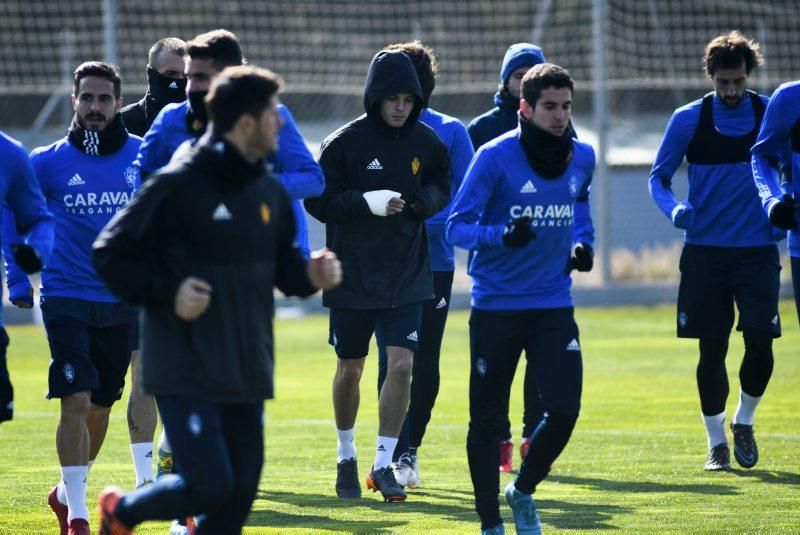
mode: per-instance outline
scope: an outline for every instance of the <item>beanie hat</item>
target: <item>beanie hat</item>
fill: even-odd
[[[523,42],[511,45],[506,52],[503,61],[500,76],[501,83],[507,86],[511,74],[520,67],[527,66],[531,67],[538,64],[545,63],[545,58],[541,48],[532,44]]]

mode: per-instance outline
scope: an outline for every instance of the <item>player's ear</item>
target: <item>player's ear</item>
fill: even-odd
[[[520,110],[523,116],[530,121],[532,120],[533,110],[532,106],[522,97],[520,100]]]

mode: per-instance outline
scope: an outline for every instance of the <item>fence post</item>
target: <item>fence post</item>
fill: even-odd
[[[606,0],[593,0],[592,16],[593,50],[593,75],[594,81],[593,104],[593,117],[594,127],[597,135],[596,164],[592,190],[596,216],[594,219],[600,274],[604,284],[611,281],[610,240],[609,223],[610,217],[610,186],[606,160],[608,140],[607,67],[607,44],[605,27],[606,11]]]

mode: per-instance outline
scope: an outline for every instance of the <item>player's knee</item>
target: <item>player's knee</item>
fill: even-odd
[[[89,392],[80,392],[61,398],[61,418],[78,418],[82,420],[86,419],[91,405]]]
[[[348,360],[340,359],[337,366],[336,377],[337,381],[348,384],[357,384],[361,378],[363,370],[363,365],[359,365],[357,360]]]
[[[405,376],[410,377],[413,369],[413,361],[414,353],[409,350],[398,350],[401,348],[392,348],[398,351],[391,351],[389,354],[387,369],[387,374]]]
[[[771,333],[763,330],[753,329],[744,329],[743,334],[744,342],[746,351],[749,352],[765,356],[771,354],[772,350],[773,337]]]
[[[474,415],[469,422],[468,433],[468,442],[490,442],[496,440],[501,440],[505,436],[506,419],[500,415],[493,415],[489,413],[485,413],[481,415]]]

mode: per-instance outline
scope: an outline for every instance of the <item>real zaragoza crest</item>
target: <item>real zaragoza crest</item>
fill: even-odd
[[[136,180],[137,173],[135,168],[129,165],[124,171],[124,175],[127,185],[131,188],[133,188]]]
[[[576,175],[572,175],[569,180],[569,187],[570,193],[573,198],[578,196],[579,191],[580,186],[578,177]]]
[[[411,163],[411,168],[414,175],[418,173],[420,166],[421,163],[419,159],[420,158],[414,157]]]

